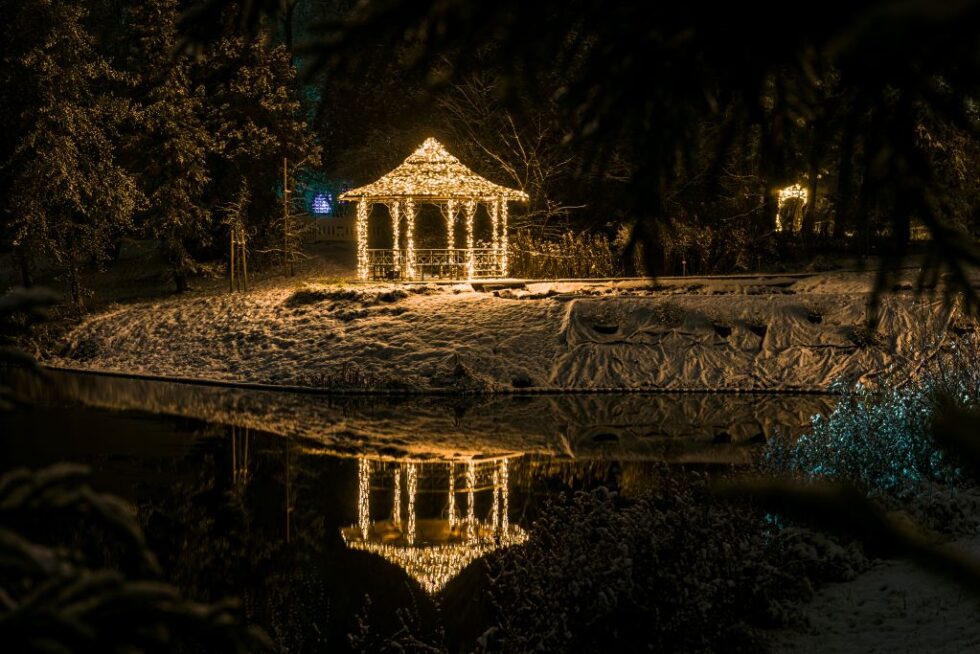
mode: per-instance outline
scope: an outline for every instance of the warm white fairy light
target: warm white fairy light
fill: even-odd
[[[499,463],[500,483],[502,491],[501,529],[504,534],[509,533],[509,474],[508,470],[509,462],[507,459],[501,459]]]
[[[362,539],[367,539],[370,526],[370,506],[369,502],[370,494],[370,461],[367,459],[360,459],[358,473],[358,524]]]
[[[436,140],[429,138],[399,166],[373,183],[345,192],[339,197],[342,201],[357,201],[358,276],[365,280],[369,272],[367,249],[367,220],[370,206],[376,203],[387,203],[394,212],[394,201],[404,201],[403,212],[406,218],[405,253],[405,278],[416,277],[414,230],[414,202],[424,202],[445,205],[448,250],[456,252],[454,226],[459,201],[465,203],[467,227],[467,275],[473,277],[475,270],[473,255],[473,222],[478,202],[486,204],[491,213],[493,245],[501,262],[498,266],[504,275],[507,265],[507,202],[512,201],[526,202],[529,198],[525,192],[500,186],[481,177],[461,163]],[[395,261],[399,259],[397,243],[399,239],[394,238]],[[393,228],[397,228],[397,222],[393,220]]]
[[[492,247],[496,252],[499,247],[499,235],[498,231],[499,225],[499,206],[500,202],[496,200],[488,204],[491,220],[491,235]]]
[[[416,210],[414,200],[410,197],[405,199],[406,241],[406,274],[409,279],[416,277],[415,266],[416,260],[414,238]]]
[[[407,498],[407,530],[405,538],[409,545],[414,544],[416,535],[416,521],[415,506],[417,486],[417,471],[416,464],[409,462],[406,466]]]
[[[399,251],[400,223],[400,201],[393,201],[389,207],[392,225],[392,247],[395,252]],[[396,255],[394,258],[394,268],[397,272],[399,269],[399,259]]]
[[[467,276],[473,279],[475,272],[475,266],[473,248],[474,250],[474,224],[477,205],[476,201],[472,200],[467,200],[464,205],[466,236],[467,260]]]
[[[393,484],[392,522],[397,526],[401,526],[401,471],[397,468],[394,473]]]
[[[455,220],[457,209],[457,201],[453,199],[447,199],[444,213],[446,225],[447,241],[447,248],[451,250],[455,249]]]
[[[778,197],[776,223],[776,231],[783,231],[790,227],[795,231],[799,231],[800,227],[798,220],[794,220],[792,226],[783,225],[783,210],[785,205],[789,202],[795,200],[799,202],[794,211],[794,217],[799,208],[805,206],[808,201],[808,190],[800,184],[797,183],[779,190]]]
[[[476,471],[474,461],[468,461],[466,469],[466,489],[468,502],[467,506],[466,533],[466,538],[468,542],[474,542],[476,535],[475,499]]]
[[[449,581],[455,577],[468,565],[477,559],[498,549],[524,543],[527,539],[527,533],[516,524],[512,529],[491,537],[485,536],[473,543],[455,543],[418,547],[410,547],[380,542],[352,539],[342,532],[347,547],[377,554],[398,565],[419,582],[423,589],[430,594],[438,593]]]
[[[491,521],[492,527],[495,531],[499,526],[500,498],[500,472],[499,467],[494,469],[493,474],[493,486],[492,491],[493,495],[491,513]]]
[[[356,217],[357,253],[357,267],[358,277],[362,280],[368,279],[368,257],[367,253],[368,239],[368,219],[369,207],[368,202],[363,199],[357,202]]]
[[[400,477],[404,475],[408,499],[408,529],[402,530],[393,520],[367,523],[371,470],[369,461],[362,458],[359,469],[359,511],[365,523],[340,530],[347,547],[377,554],[398,565],[419,582],[428,593],[436,593],[473,561],[497,549],[526,542],[528,535],[519,525],[509,526],[507,513],[509,501],[507,458],[466,462],[465,487],[468,501],[466,534],[448,528],[442,519],[418,521],[421,531],[416,535],[415,510],[418,474],[423,473],[427,464],[407,462],[393,469],[394,484],[400,487]],[[493,478],[493,485],[489,490],[494,494],[491,514],[486,522],[478,520],[475,514],[475,498],[478,475],[488,474]],[[455,495],[454,464],[450,464],[449,486],[451,498]],[[450,516],[456,511],[453,503]],[[445,464],[432,463],[440,467]]]
[[[509,269],[508,255],[508,206],[506,198],[500,198],[500,211],[501,229],[499,246],[501,253],[501,266],[500,275],[506,277]]]
[[[456,521],[455,492],[455,463],[449,463],[448,488],[448,520],[451,531],[455,527]]]

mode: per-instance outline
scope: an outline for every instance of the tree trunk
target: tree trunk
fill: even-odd
[[[183,293],[190,289],[189,288],[186,269],[182,266],[176,263],[173,267],[173,274],[177,293]]]
[[[21,276],[22,284],[23,288],[30,288],[34,286],[34,280],[31,268],[31,258],[26,248],[22,246],[17,246],[14,252],[19,268]]]
[[[80,277],[80,273],[76,258],[76,253],[73,246],[69,251],[67,266],[67,273],[69,284],[69,291],[72,311],[77,315],[81,315],[84,311],[84,305]]]
[[[805,205],[801,231],[803,242],[812,242],[814,238],[814,228],[816,216],[816,204],[818,188],[819,166],[821,155],[823,134],[819,126],[814,125],[811,129],[811,144],[808,159],[807,201]]]
[[[282,21],[284,36],[284,43],[290,58],[290,64],[294,63],[293,59],[294,51],[293,24],[294,11],[299,0],[290,0],[285,3],[285,8],[282,17]]]

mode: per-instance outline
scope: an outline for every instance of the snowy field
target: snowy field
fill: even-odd
[[[266,287],[244,294],[207,294],[114,307],[85,321],[70,334],[64,347],[49,363],[82,369],[330,388],[489,392],[519,389],[632,390],[825,390],[838,378],[864,379],[930,345],[920,333],[935,341],[952,325],[943,317],[939,302],[899,289],[884,298],[882,321],[877,334],[864,329],[871,274],[831,273],[806,276],[667,279],[652,287],[648,281],[610,282],[536,283],[520,288],[478,293],[468,285],[371,286],[309,283],[287,287]]]

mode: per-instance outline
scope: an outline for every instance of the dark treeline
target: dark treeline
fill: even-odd
[[[444,137],[461,157],[493,178],[519,185],[532,195],[529,224],[545,229],[566,224],[577,230],[636,225],[629,245],[642,244],[652,272],[679,272],[682,260],[705,272],[751,268],[780,257],[794,262],[809,251],[881,253],[900,261],[915,238],[923,238],[929,271],[949,263],[956,289],[967,288],[961,265],[979,261],[972,249],[980,193],[977,98],[980,87],[979,2],[831,2],[803,18],[758,4],[604,2],[591,0],[414,3],[410,0],[386,0],[320,16],[301,49],[311,77],[340,92],[323,96],[321,130],[335,126],[333,157],[359,179],[382,172],[393,161],[379,161],[379,152],[396,158],[421,138],[420,125]],[[781,189],[798,183],[811,201],[788,208],[800,233],[790,238],[774,233]],[[247,25],[276,4],[257,2],[241,20]]]
[[[528,2],[295,0],[177,2],[177,0],[1,1],[10,20],[4,25],[0,151],[5,243],[14,246],[27,282],[35,257],[48,256],[64,268],[76,302],[80,301],[78,264],[109,257],[120,234],[148,236],[160,242],[180,290],[196,259],[224,257],[217,240],[227,238],[225,207],[248,196],[247,224],[256,249],[273,247],[282,157],[322,169],[329,177],[362,184],[386,172],[430,135],[483,175],[529,192],[527,211],[515,209],[512,225],[529,230],[528,241],[600,233],[630,265],[639,258],[652,273],[745,271],[822,252],[890,255],[900,261],[918,236],[932,273],[949,264],[955,289],[969,289],[961,265],[979,262],[973,250],[980,192],[977,97],[980,92],[980,2],[832,3],[806,20],[776,17],[765,7],[690,2],[658,6],[585,0]],[[779,190],[798,183],[809,199],[779,207]],[[777,220],[796,229],[776,232]]]
[[[176,0],[33,0],[2,3],[3,24],[0,106],[4,129],[0,137],[0,197],[3,201],[5,245],[13,248],[25,285],[29,285],[38,260],[53,263],[63,271],[74,307],[80,308],[84,297],[80,267],[112,258],[122,236],[156,239],[179,290],[183,290],[198,258],[215,258],[227,242],[226,209],[240,197],[249,197],[245,220],[248,233],[260,244],[274,239],[283,157],[316,165],[320,149],[304,120],[291,56],[267,29],[246,37],[236,30],[233,14],[227,10],[211,44],[191,57],[179,55],[178,21],[184,6]]]

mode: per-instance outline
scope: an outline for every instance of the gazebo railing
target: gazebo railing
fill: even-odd
[[[477,248],[472,249],[458,248],[454,249],[414,249],[414,260],[409,261],[409,252],[404,249],[366,249],[369,278],[379,280],[473,279],[485,279],[505,276],[504,265],[504,250],[500,248]]]

